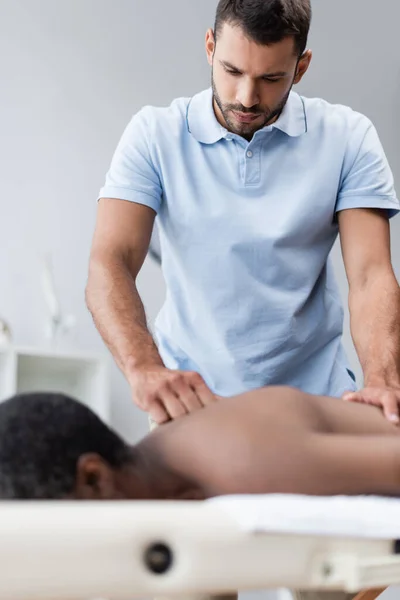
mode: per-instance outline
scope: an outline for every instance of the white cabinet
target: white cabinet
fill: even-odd
[[[30,392],[55,392],[67,394],[87,405],[105,421],[110,424],[110,407],[108,386],[107,369],[105,359],[97,356],[74,353],[64,353],[11,347],[0,349],[0,402],[17,393]]]

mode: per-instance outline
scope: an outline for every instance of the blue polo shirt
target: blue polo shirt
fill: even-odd
[[[393,187],[393,178],[375,128],[366,117],[342,105],[332,105],[320,99],[307,99],[292,91],[279,120],[256,133],[250,143],[218,124],[212,105],[212,93],[210,89],[190,98],[179,98],[166,108],[144,107],[129,123],[118,145],[99,197],[117,198],[149,206],[156,211],[167,292],[165,303],[156,321],[155,332],[161,357],[168,368],[198,371],[215,393],[226,396],[271,384],[290,385],[312,393],[340,396],[345,390],[356,388],[342,344],[343,309],[329,255],[338,233],[335,213],[344,209],[367,207],[386,209],[390,218],[400,209]]]

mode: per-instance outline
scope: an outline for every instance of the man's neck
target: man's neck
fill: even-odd
[[[133,465],[128,468],[132,469],[131,476],[135,481],[135,498],[139,500],[152,499],[156,500],[161,499],[179,499],[197,497],[198,493],[178,472],[169,465],[165,459],[165,454],[162,449],[162,440],[157,440],[155,436],[151,436],[150,440],[146,438],[132,449],[132,453],[134,457]]]

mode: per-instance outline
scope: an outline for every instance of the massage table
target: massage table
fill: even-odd
[[[244,591],[269,588],[340,590],[357,593],[367,589],[371,600],[385,587],[400,584],[400,500],[370,496],[356,497],[313,497],[289,495],[220,496],[206,501],[135,501],[129,502],[17,501],[0,503],[0,600],[65,600],[103,598],[114,600],[130,600],[134,598],[189,596],[194,598],[228,594],[237,590]]]

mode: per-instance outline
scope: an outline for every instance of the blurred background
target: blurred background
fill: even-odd
[[[60,309],[72,329],[59,337],[57,349],[71,356],[95,356],[107,364],[110,404],[109,421],[124,437],[133,442],[147,432],[147,417],[132,405],[127,384],[109,356],[91,320],[84,301],[89,252],[95,221],[97,196],[120,135],[133,114],[145,104],[166,105],[179,96],[190,96],[210,85],[210,73],[204,50],[205,31],[213,23],[217,0],[0,0],[0,159],[1,181],[0,210],[0,318],[8,322],[16,346],[26,348],[23,379],[29,376],[30,353],[47,353],[51,357],[54,347],[47,334],[56,296]],[[348,105],[370,117],[377,129],[400,188],[399,134],[400,58],[397,41],[400,12],[399,0],[313,0],[314,14],[309,46],[315,54],[310,70],[296,90],[306,96],[320,96],[331,102]],[[150,326],[164,300],[165,289],[159,264],[149,256],[138,279]],[[400,276],[400,219],[394,219],[392,226],[392,251],[396,275]],[[341,290],[346,306],[347,285],[338,245],[332,250]],[[346,312],[345,345],[358,378],[361,374],[348,329],[348,317]]]

